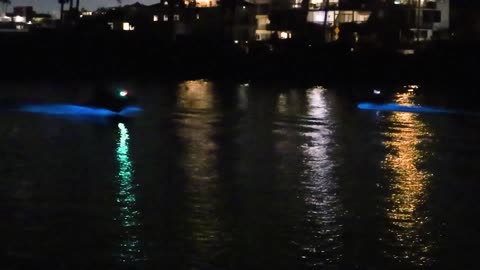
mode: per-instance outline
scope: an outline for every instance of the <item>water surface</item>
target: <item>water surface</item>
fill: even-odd
[[[475,268],[480,236],[476,219],[480,211],[477,201],[479,191],[480,118],[468,115],[359,110],[350,97],[337,88],[224,83],[198,80],[171,84],[126,84],[138,97],[144,110],[141,115],[127,120],[99,121],[94,116],[75,118],[15,111],[1,111],[0,116],[0,200],[2,269],[35,269],[39,266],[54,269],[389,269]],[[20,100],[27,97],[48,102],[71,102],[84,100],[89,85],[68,86],[12,84],[0,97]],[[401,105],[421,105],[421,87],[410,93],[407,87],[391,87],[389,102]]]

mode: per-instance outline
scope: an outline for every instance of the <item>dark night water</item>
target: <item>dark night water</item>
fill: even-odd
[[[320,87],[300,87],[220,84],[203,81],[188,81],[174,85],[131,85],[145,111],[142,115],[127,122],[102,122],[93,118],[69,119],[44,115],[7,111],[0,113],[0,197],[1,269],[418,269],[445,268],[476,269],[480,236],[479,216],[480,172],[480,117],[455,115],[362,111],[337,90]],[[65,87],[8,85],[0,96],[26,96],[53,101],[78,100],[82,91],[64,91]],[[416,94],[403,88],[391,89],[392,100],[400,104],[413,104],[417,102]]]

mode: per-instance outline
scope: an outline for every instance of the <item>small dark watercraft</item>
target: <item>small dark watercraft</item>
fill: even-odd
[[[88,105],[94,107],[107,109],[117,113],[128,107],[136,104],[136,100],[127,89],[122,88],[114,89],[108,87],[104,84],[98,84],[94,90],[93,96]]]

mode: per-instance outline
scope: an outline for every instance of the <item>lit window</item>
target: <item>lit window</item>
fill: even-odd
[[[156,22],[158,21],[158,16],[156,15],[153,16],[153,21]]]
[[[288,39],[290,37],[290,33],[286,32],[280,32],[279,37],[281,39]]]
[[[200,15],[198,14],[196,14],[196,19],[199,20],[200,19]]]
[[[175,14],[174,17],[174,21],[179,21],[180,20],[180,16],[177,14]]]
[[[216,7],[217,5],[217,0],[197,0],[195,1],[195,5],[198,9],[198,7],[202,8],[205,7]]]
[[[163,21],[168,21],[168,16],[167,15],[163,15]]]
[[[165,0],[164,5],[168,5],[168,2],[166,1]]]
[[[123,25],[123,30],[126,31],[133,31],[134,29],[134,27],[127,22],[124,22]]]
[[[109,22],[108,24],[111,30],[115,29],[114,28],[114,26],[113,22]]]
[[[26,21],[26,17],[18,16],[18,15],[14,17],[13,20],[14,22],[21,23],[25,23]]]

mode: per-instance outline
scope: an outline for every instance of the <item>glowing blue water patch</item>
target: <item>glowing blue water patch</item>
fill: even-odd
[[[107,109],[83,106],[68,104],[41,104],[37,105],[25,105],[18,108],[19,111],[25,112],[45,114],[49,115],[66,116],[104,117],[121,116],[134,116],[142,111],[141,107],[131,106],[125,108],[119,112],[115,112]]]
[[[133,106],[128,106],[118,113],[119,115],[124,116],[134,116],[142,112],[144,110],[139,107]]]
[[[424,113],[441,113],[445,114],[458,113],[458,112],[450,110],[435,108],[418,106],[402,105],[397,104],[393,103],[387,104],[362,103],[361,103],[356,106],[360,109],[365,110],[383,111],[400,112]]]

